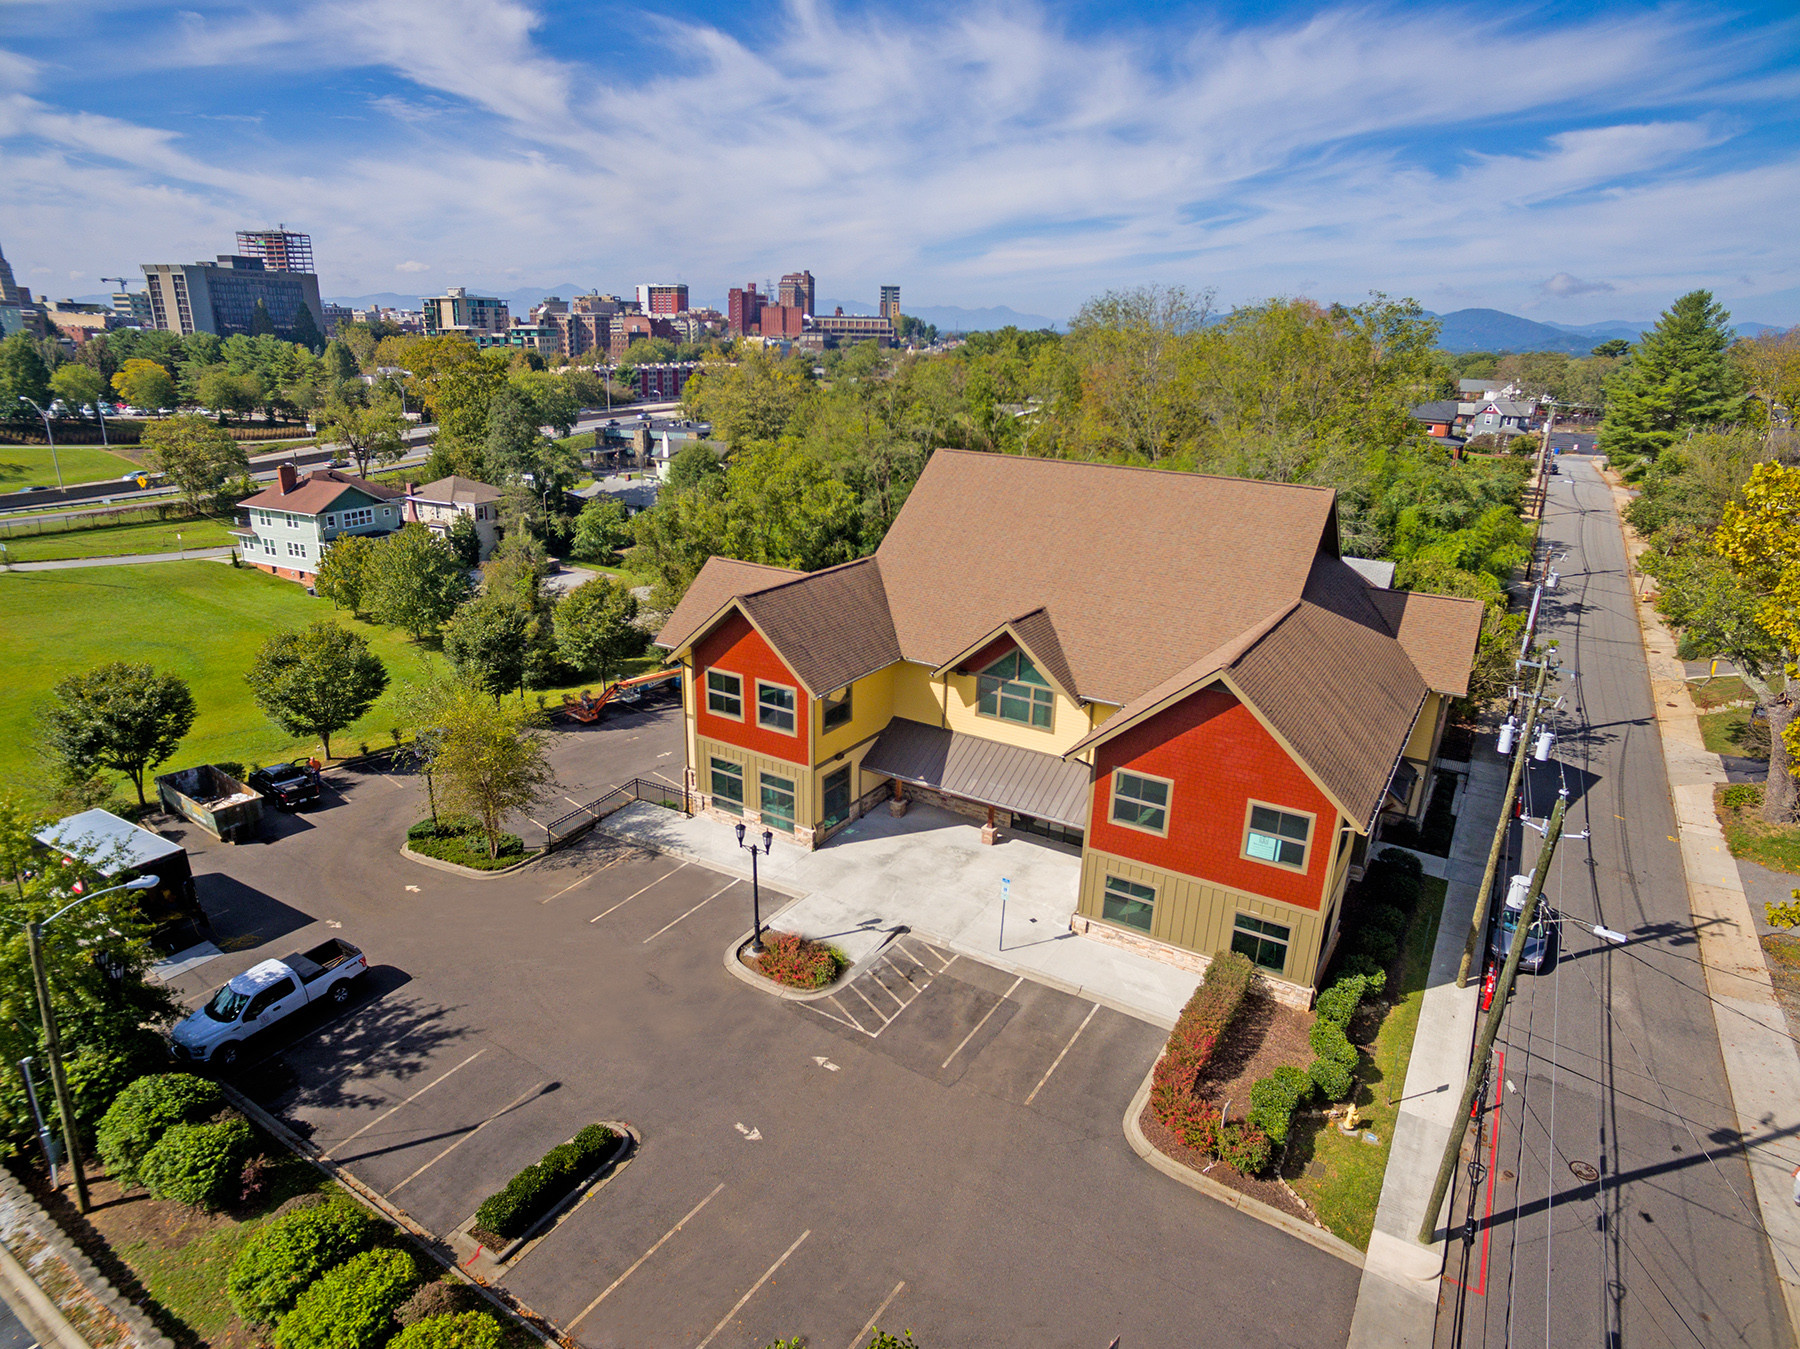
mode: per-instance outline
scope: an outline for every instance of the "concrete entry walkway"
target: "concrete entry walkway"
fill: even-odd
[[[1073,933],[1069,926],[1078,893],[1080,860],[1075,851],[1005,830],[996,845],[982,845],[979,824],[959,815],[915,802],[902,818],[880,811],[853,821],[815,852],[794,847],[777,834],[774,852],[759,864],[761,878],[774,890],[800,896],[772,913],[776,928],[831,942],[858,963],[906,929],[936,943],[1158,1024],[1171,1025],[1198,982],[1198,975]],[[611,835],[747,877],[750,860],[737,844],[732,826],[708,816],[689,817],[641,802],[609,816],[600,827]],[[1004,920],[1002,932],[1002,880],[1008,881]]]

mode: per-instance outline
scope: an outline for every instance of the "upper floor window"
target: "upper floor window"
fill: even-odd
[[[1171,786],[1168,781],[1120,770],[1114,773],[1111,816],[1112,822],[1162,835],[1167,834],[1167,816]]]
[[[758,722],[760,726],[787,734],[794,734],[796,729],[795,692],[792,688],[757,681]]]
[[[853,715],[851,688],[845,687],[838,696],[828,696],[822,700],[823,707],[822,726],[825,731],[830,731],[850,723]]]
[[[1054,692],[1024,652],[1015,649],[979,673],[977,678],[978,710],[980,714],[1043,728],[1051,728],[1054,704]]]
[[[343,514],[343,522],[344,528],[349,529],[371,524],[374,518],[373,508],[364,508],[346,510]]]
[[[1299,870],[1305,867],[1312,817],[1251,803],[1244,856]]]
[[[709,712],[736,720],[743,720],[742,676],[710,668],[706,673],[707,705]]]

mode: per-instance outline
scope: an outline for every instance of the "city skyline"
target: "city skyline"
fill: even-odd
[[[1724,14],[1679,6],[1448,7],[983,7],[942,14],[810,3],[659,14],[494,0],[310,2],[280,11],[233,2],[85,10],[14,0],[0,47],[0,195],[19,281],[48,296],[87,292],[153,258],[199,259],[232,230],[287,221],[313,234],[325,293],[504,291],[566,275],[686,283],[697,299],[808,265],[832,295],[873,296],[897,278],[917,304],[1002,305],[1064,317],[1100,290],[1152,282],[1214,289],[1225,306],[1283,293],[1354,301],[1373,288],[1413,296],[1432,311],[1486,306],[1547,322],[1647,321],[1684,289],[1710,287],[1746,322],[1800,323],[1800,265],[1781,208],[1800,194],[1800,151],[1787,110],[1800,89],[1800,27],[1772,4]]]

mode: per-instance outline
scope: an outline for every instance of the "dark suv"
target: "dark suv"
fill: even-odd
[[[299,765],[290,763],[274,765],[249,774],[248,785],[279,808],[292,810],[319,798],[319,786],[309,771]]]

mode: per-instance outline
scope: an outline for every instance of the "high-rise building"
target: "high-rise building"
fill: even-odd
[[[753,281],[747,287],[730,289],[728,299],[728,328],[732,334],[740,336],[756,335],[760,330],[760,316],[763,303],[768,297],[758,292],[756,285]]]
[[[639,284],[637,291],[639,311],[647,315],[669,316],[686,311],[688,307],[688,286],[682,283],[662,284]]]
[[[799,308],[807,316],[815,313],[815,281],[809,270],[782,275],[779,285],[778,298],[780,306]]]
[[[16,332],[25,331],[40,337],[46,335],[42,305],[32,299],[29,289],[17,286],[10,263],[0,253],[0,337],[9,336]]]
[[[900,287],[896,285],[881,285],[880,291],[879,313],[881,317],[889,320],[897,326],[901,316],[900,301]]]
[[[223,337],[254,332],[259,300],[277,336],[294,333],[301,308],[310,310],[310,323],[315,332],[323,333],[325,325],[317,278],[312,272],[267,270],[262,258],[242,255],[218,255],[216,261],[190,264],[143,264],[152,327],[185,335],[203,331]]]
[[[792,338],[800,336],[804,330],[806,313],[800,306],[785,304],[766,304],[761,307],[757,331],[764,337]]]
[[[425,335],[460,333],[469,336],[484,334],[505,334],[511,326],[508,305],[496,297],[470,295],[464,287],[448,287],[446,293],[438,297],[422,297]]]
[[[309,234],[288,232],[283,224],[274,230],[237,231],[238,254],[262,260],[265,270],[272,272],[316,273]]]
[[[113,311],[119,318],[122,325],[141,328],[152,328],[153,324],[149,293],[145,291],[118,290],[112,294]]]

